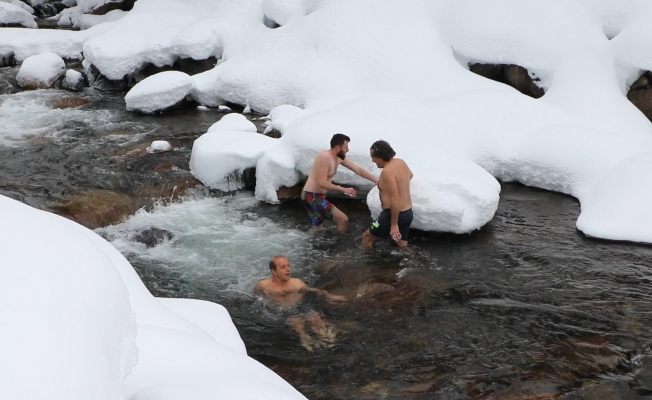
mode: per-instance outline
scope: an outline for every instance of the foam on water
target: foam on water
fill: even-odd
[[[300,277],[309,274],[305,261],[315,256],[310,233],[271,220],[256,213],[257,200],[249,193],[240,193],[230,197],[193,199],[165,206],[161,205],[150,211],[141,210],[124,223],[99,229],[97,232],[105,237],[132,261],[155,264],[180,274],[184,280],[206,284],[218,289],[250,293],[256,281],[268,275],[267,263],[272,255],[279,254],[288,255],[293,265],[294,275]],[[135,240],[139,233],[151,228],[163,229],[173,234],[172,238],[150,248]]]
[[[90,110],[77,107],[56,108],[55,102],[71,95],[67,92],[56,90],[36,90],[7,95],[0,95],[0,118],[3,122],[0,126],[0,145],[9,146],[21,145],[21,141],[30,137],[43,135],[60,137],[72,132],[91,129],[95,127],[110,124],[115,114],[108,110]],[[77,94],[76,97],[91,100],[88,96]]]

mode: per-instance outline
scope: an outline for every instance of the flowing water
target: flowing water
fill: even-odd
[[[357,245],[370,216],[362,201],[335,200],[351,216],[351,233],[341,238],[330,229],[315,233],[307,230],[307,218],[297,200],[273,206],[258,203],[247,190],[227,195],[212,193],[198,184],[171,202],[168,190],[192,179],[187,167],[193,140],[223,115],[217,111],[179,110],[159,116],[143,116],[125,112],[122,95],[87,90],[81,94],[52,90],[20,92],[13,81],[17,68],[0,68],[0,193],[44,209],[52,209],[80,193],[98,190],[124,194],[135,201],[137,212],[123,222],[96,230],[126,255],[151,291],[157,296],[198,298],[219,302],[228,308],[251,355],[276,371],[311,399],[648,399],[652,388],[649,345],[652,339],[651,246],[590,240],[574,229],[580,205],[571,197],[505,183],[495,219],[480,231],[470,235],[425,234],[415,231],[410,250],[402,253],[382,242],[374,252],[362,252]],[[267,276],[267,262],[272,254],[288,254],[294,275],[319,288],[347,296],[346,304],[334,304],[308,297],[308,307],[321,312],[337,333],[333,344],[316,336],[313,351],[305,350],[281,313],[269,309],[251,293],[256,280]],[[143,150],[152,140],[169,140],[176,149],[168,153],[150,154]]]

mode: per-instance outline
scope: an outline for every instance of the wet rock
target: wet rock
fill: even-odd
[[[281,187],[277,190],[277,194],[279,201],[295,199],[299,199],[303,188],[303,183],[301,183],[291,187]]]
[[[165,203],[171,201],[176,201],[185,196],[197,188],[204,188],[193,176],[183,176],[181,177],[169,179],[162,183],[148,186],[140,189],[136,192],[137,197],[149,201],[162,201]]]
[[[641,363],[641,368],[634,377],[634,380],[639,387],[645,391],[652,392],[652,356],[647,356],[642,358]]]
[[[41,18],[46,18],[54,16],[58,14],[65,9],[68,8],[63,2],[49,2],[47,3],[40,4],[33,7],[35,15]]]
[[[513,87],[522,93],[534,98],[541,98],[544,94],[544,90],[536,85],[533,78],[529,75],[528,70],[523,67],[516,65],[505,65],[505,83]]]
[[[627,97],[651,122],[652,120],[652,72],[646,71],[641,77],[631,85]]]
[[[13,51],[10,52],[2,54],[0,54],[0,68],[7,67],[15,66],[16,64],[15,55]]]
[[[589,376],[615,371],[624,366],[629,366],[630,362],[628,354],[612,344],[609,338],[601,336],[585,336],[581,337],[575,337],[560,341],[551,346],[552,354],[545,357],[552,357],[561,367],[556,370],[567,370],[564,377],[570,379],[578,379]],[[543,360],[547,364],[550,362]]]
[[[572,392],[559,397],[559,400],[638,400],[649,399],[649,396],[639,394],[632,390],[627,381],[607,381],[603,382],[585,382],[581,388]]]
[[[76,108],[85,106],[91,103],[89,100],[81,97],[65,97],[63,98],[57,99],[51,102],[50,106],[55,109],[59,109]]]
[[[255,167],[251,167],[249,168],[245,168],[242,172],[242,180],[246,189],[249,190],[253,190],[255,189],[256,181],[256,169]]]
[[[99,90],[106,91],[124,91],[128,86],[126,78],[118,80],[113,80],[106,77],[93,65],[90,65],[86,70],[87,77],[89,86]]]
[[[524,94],[534,98],[540,98],[545,94],[544,90],[535,83],[536,79],[531,76],[526,68],[516,65],[511,64],[507,65],[503,64],[485,64],[478,63],[469,65],[470,71],[485,77],[511,86]]]
[[[163,229],[155,228],[150,228],[143,231],[136,235],[134,238],[135,241],[145,244],[149,248],[154,247],[166,240],[171,240],[174,236],[171,232]]]
[[[392,285],[384,283],[378,282],[371,282],[362,284],[358,287],[355,293],[355,297],[358,298],[366,297],[368,298],[378,296],[389,293],[395,292],[396,290]]]
[[[529,381],[525,382],[519,382],[504,389],[479,398],[483,400],[556,400],[560,398],[561,394],[559,383],[552,381]]]
[[[136,0],[109,0],[102,4],[100,4],[89,10],[88,14],[99,15],[103,15],[113,10],[119,10],[128,11],[132,9]]]
[[[69,200],[64,203],[53,206],[51,210],[58,214],[73,220],[91,229],[118,223],[122,221],[132,214],[139,208],[137,202],[128,195],[104,190],[92,190],[74,194]]]
[[[75,91],[81,91],[85,86],[85,82],[86,80],[81,72],[75,70],[69,69],[66,73],[64,78],[62,82],[62,87],[65,89]]]

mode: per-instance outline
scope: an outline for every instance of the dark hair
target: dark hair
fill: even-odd
[[[341,133],[337,133],[335,134],[334,134],[330,141],[330,145],[331,149],[334,148],[339,145],[343,145],[346,142],[350,142],[350,138],[346,135]]]
[[[389,143],[383,140],[378,140],[372,144],[371,149],[372,156],[380,158],[385,161],[391,160],[396,154],[395,152]]]
[[[269,262],[269,269],[273,271],[274,270],[277,268],[276,261],[277,260],[281,258],[287,258],[284,256],[276,255],[271,258]]]

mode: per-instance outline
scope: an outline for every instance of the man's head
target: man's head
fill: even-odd
[[[330,143],[331,149],[337,149],[337,155],[340,159],[344,160],[349,150],[348,145],[350,138],[346,135],[340,133],[336,133],[331,139]]]
[[[284,256],[275,256],[270,259],[269,264],[269,268],[272,274],[272,277],[282,281],[288,281],[290,278],[290,274],[291,270],[288,258]]]
[[[370,151],[370,155],[373,161],[377,166],[381,168],[397,154],[395,152],[389,143],[383,140],[378,140],[371,145]]]

